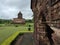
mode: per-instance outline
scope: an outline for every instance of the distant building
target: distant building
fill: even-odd
[[[13,19],[12,23],[17,24],[25,24],[25,19],[23,19],[21,11],[20,13],[19,11],[18,16],[17,18],[13,18]]]

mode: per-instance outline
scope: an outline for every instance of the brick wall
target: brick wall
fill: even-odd
[[[45,27],[46,28],[45,24],[46,22],[49,26],[53,26],[51,25],[58,27],[60,27],[60,18],[59,20],[60,17],[60,4],[59,0],[51,1],[53,0],[31,0],[31,8],[34,14],[34,33],[35,45],[50,45],[49,40],[45,35],[46,35],[46,33],[45,29],[46,31]],[[43,15],[44,16],[46,20],[43,19]],[[57,23],[56,25],[56,20],[57,22]],[[57,20],[55,19],[59,19]],[[58,8],[58,9],[57,10],[57,8]],[[57,12],[56,13],[56,11],[57,11]]]

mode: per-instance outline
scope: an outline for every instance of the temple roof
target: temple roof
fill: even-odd
[[[19,11],[18,15],[22,15],[21,11],[20,13]]]

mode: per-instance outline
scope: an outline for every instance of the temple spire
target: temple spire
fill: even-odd
[[[18,18],[21,19],[22,19],[22,13],[20,11],[18,14]]]

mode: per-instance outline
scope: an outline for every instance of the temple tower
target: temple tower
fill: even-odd
[[[20,11],[18,14],[18,18],[21,19],[22,19],[22,13]]]
[[[13,18],[12,23],[17,24],[25,24],[25,20],[22,16],[22,14],[23,13],[19,12],[17,18]]]

